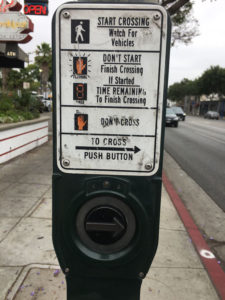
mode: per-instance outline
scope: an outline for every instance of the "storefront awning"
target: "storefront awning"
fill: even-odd
[[[29,62],[29,56],[19,47],[17,43],[0,43],[0,68],[24,68],[24,62]]]

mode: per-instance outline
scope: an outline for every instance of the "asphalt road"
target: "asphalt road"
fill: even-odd
[[[212,199],[216,202],[219,207],[225,211],[225,121],[207,120],[197,117],[190,117],[188,116],[185,122],[180,121],[178,128],[170,127],[166,127],[165,144],[165,149],[175,160],[187,174],[193,178]]]

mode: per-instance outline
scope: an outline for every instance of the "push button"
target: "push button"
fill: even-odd
[[[131,208],[121,200],[118,198],[110,195],[108,196],[101,196],[93,198],[86,202],[79,210],[76,217],[76,232],[82,243],[89,249],[96,252],[104,254],[108,254],[117,252],[127,247],[131,242],[135,235],[136,229],[136,218]]]
[[[86,231],[91,240],[99,244],[104,245],[109,245],[114,243],[121,239],[125,233],[127,228],[127,223],[125,218],[123,214],[117,209],[113,207],[101,206],[96,208],[91,211],[88,214],[85,221],[85,225]]]

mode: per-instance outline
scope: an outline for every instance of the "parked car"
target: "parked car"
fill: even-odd
[[[179,120],[185,121],[185,119],[186,115],[181,107],[174,106],[173,108],[172,106],[172,108],[177,116],[179,117]]]
[[[52,110],[52,99],[50,98],[46,98],[48,99],[43,99],[42,101],[45,107],[45,110],[49,112]]]
[[[166,124],[167,126],[171,126],[178,127],[179,121],[179,120],[178,116],[177,116],[172,108],[166,108]]]
[[[219,120],[219,113],[215,111],[208,111],[204,116],[204,118],[213,119]]]
[[[42,102],[44,107],[44,111],[46,111],[50,112],[52,109],[52,98],[48,97],[49,98],[43,98],[45,97],[41,95],[37,95],[37,96],[41,101]]]

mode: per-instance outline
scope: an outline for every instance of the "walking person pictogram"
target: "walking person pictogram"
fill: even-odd
[[[82,31],[83,32],[85,32],[85,31],[82,25],[84,24],[82,23],[84,22],[80,21],[80,24],[75,27],[76,37],[75,41],[78,42],[79,42],[79,37],[83,43],[84,40]]]
[[[90,20],[71,20],[71,41],[72,43],[81,44],[89,44],[90,25]]]

